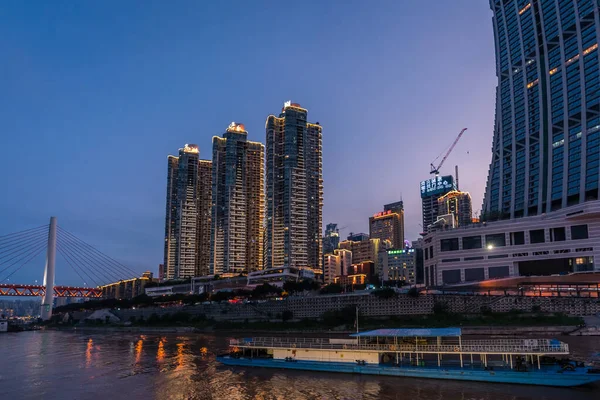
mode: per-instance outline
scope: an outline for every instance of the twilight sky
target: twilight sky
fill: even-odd
[[[285,100],[297,102],[309,110],[309,121],[323,124],[325,205],[323,223],[338,222],[344,237],[350,232],[368,231],[368,217],[390,202],[404,199],[407,238],[416,239],[421,229],[419,182],[429,177],[429,163],[447,148],[463,127],[469,128],[442,169],[442,174],[451,174],[459,163],[461,189],[471,192],[475,210],[480,211],[491,152],[496,78],[491,13],[487,0],[424,1],[420,0],[358,1],[162,1],[6,1],[0,5],[0,235],[46,224],[52,214],[58,217],[59,225],[137,271],[154,270],[162,262],[167,155],[174,154],[185,143],[199,144],[201,158],[211,159],[211,136],[222,134],[231,121],[244,123],[251,139],[264,142],[266,116],[279,113]],[[10,280],[27,284],[43,277],[42,257],[13,276]],[[80,280],[58,257],[57,284],[81,284]]]

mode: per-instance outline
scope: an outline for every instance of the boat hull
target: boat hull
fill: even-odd
[[[351,363],[308,361],[301,361],[289,362],[277,359],[266,359],[234,358],[227,356],[220,356],[216,359],[223,364],[231,366],[258,367],[299,370],[348,373],[370,375],[392,376],[431,379],[437,379],[502,383],[535,385],[559,387],[574,387],[589,384],[600,380],[600,374],[589,374],[581,368],[575,371],[560,371],[556,369],[526,372],[518,372],[506,370],[489,371],[472,369],[448,368],[434,368],[422,367],[418,368],[377,365],[366,365],[362,366]]]

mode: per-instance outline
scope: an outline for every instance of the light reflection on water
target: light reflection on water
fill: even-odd
[[[483,400],[567,399],[574,398],[585,400],[597,399],[600,392],[600,386],[575,389],[562,389],[479,383],[468,383],[388,377],[377,377],[297,371],[284,371],[254,368],[231,368],[220,366],[215,360],[215,355],[225,350],[228,337],[222,334],[214,335],[143,335],[132,333],[83,333],[48,331],[0,335],[0,399],[77,399],[89,397],[119,399],[200,399],[221,400],[280,399],[336,399]],[[569,338],[573,352],[580,356],[589,357],[600,352],[600,338]]]

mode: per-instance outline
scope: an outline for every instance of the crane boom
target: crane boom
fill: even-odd
[[[431,168],[430,174],[433,174],[438,175],[440,169],[444,163],[447,158],[450,154],[462,136],[463,134],[467,129],[468,128],[463,128],[454,141],[446,153],[437,167],[435,167],[433,163],[430,164]]]

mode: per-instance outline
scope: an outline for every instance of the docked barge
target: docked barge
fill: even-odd
[[[437,329],[380,329],[352,334],[346,339],[266,337],[235,339],[231,340],[228,354],[216,358],[224,365],[237,366],[352,373],[357,374],[504,383],[567,387],[584,385],[600,380],[600,370],[587,367],[583,364],[568,360],[569,349],[567,344],[555,339],[513,339],[463,340],[460,327]]]

